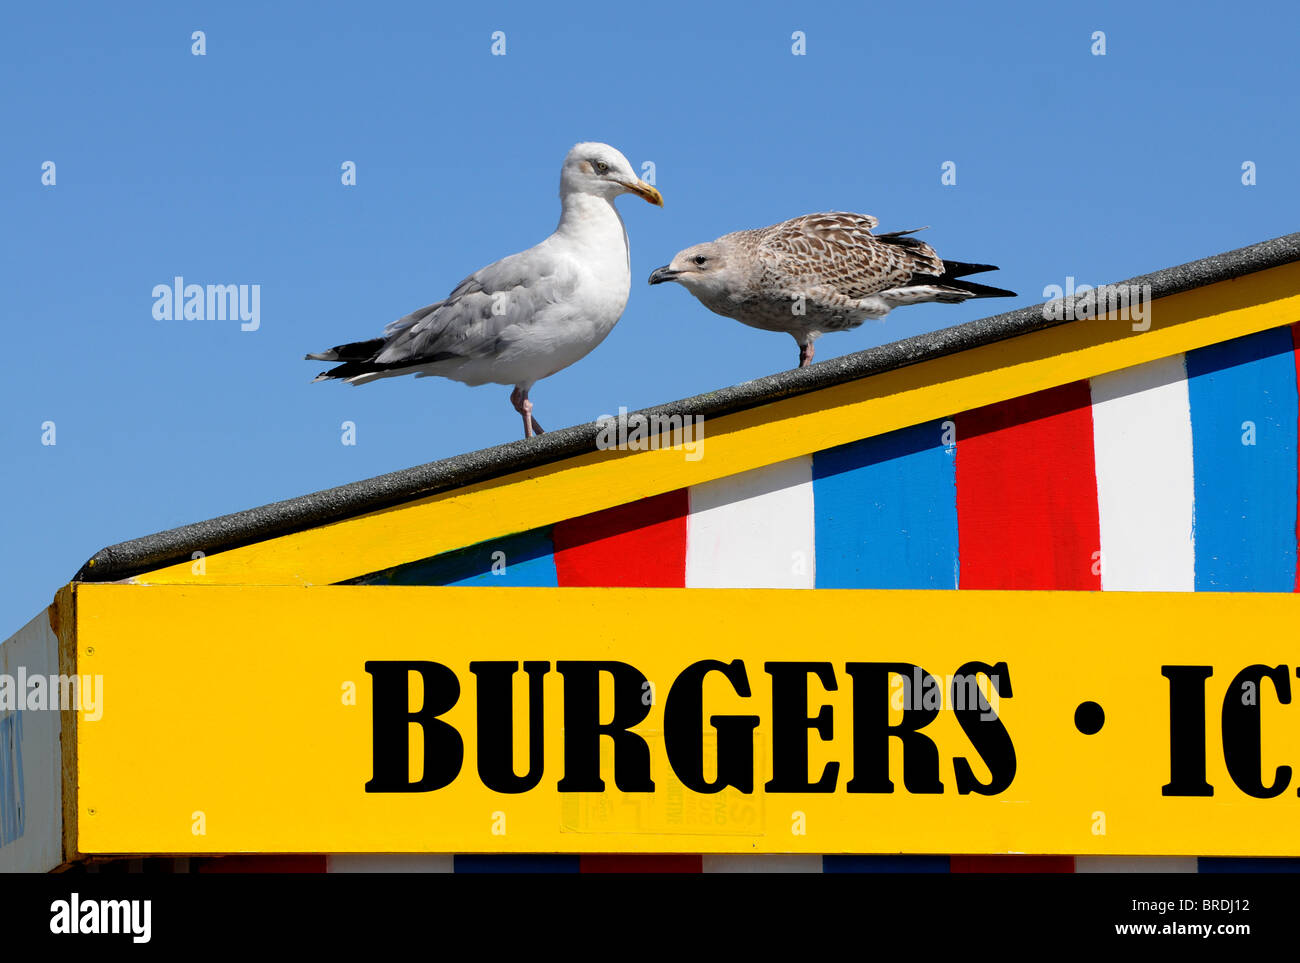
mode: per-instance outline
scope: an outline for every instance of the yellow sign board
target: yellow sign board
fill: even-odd
[[[1290,705],[1300,652],[1290,630],[1300,614],[1300,597],[1290,595],[1010,592],[76,585],[76,671],[103,679],[102,717],[76,725],[76,847],[84,854],[273,852],[982,853],[1300,855],[1299,705]]]

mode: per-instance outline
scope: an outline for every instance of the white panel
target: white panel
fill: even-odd
[[[796,854],[786,855],[752,854],[740,854],[736,855],[703,855],[702,870],[707,873],[823,873],[823,861],[821,855]]]
[[[1075,858],[1075,873],[1196,873],[1198,868],[1197,857],[1139,857],[1117,856],[1080,856]]]
[[[815,569],[812,458],[805,456],[694,486],[690,490],[690,513],[687,521],[686,586],[702,588],[815,588]]]
[[[1195,590],[1193,528],[1194,496],[1191,426],[1184,356],[1176,356],[1091,378],[1101,543],[1101,581],[1104,590],[1139,591],[1191,591]]]
[[[335,873],[453,873],[453,856],[449,854],[332,854],[327,857],[327,872]]]
[[[62,863],[62,823],[60,715],[56,710],[28,708],[18,713],[14,708],[0,708],[0,798],[0,872],[50,872]],[[47,609],[0,645],[0,673],[12,697],[19,700],[26,694],[17,684],[39,674],[47,678],[58,673],[58,642],[50,624]]]

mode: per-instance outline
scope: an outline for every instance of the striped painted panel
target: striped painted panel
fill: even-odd
[[[842,446],[364,576],[358,584],[888,588],[990,588],[1149,591],[1294,591],[1297,584],[1298,412],[1296,342],[1292,327],[1283,327]]]
[[[1191,405],[1196,517],[1196,589],[1210,591],[1293,591],[1296,583],[1297,405],[1295,351],[1290,328],[1279,328],[1190,352],[1187,356],[1188,391]]]
[[[1101,587],[1105,590],[1138,591],[1190,591],[1195,588],[1193,446],[1185,362],[1182,355],[1090,379],[1100,531]]]
[[[685,586],[705,588],[813,588],[816,574],[813,459],[798,458],[700,485],[689,489],[689,514],[686,520]]]
[[[1098,501],[1094,466],[1091,400],[1088,383],[1076,382],[1034,395],[1003,402],[957,416],[956,477],[958,530],[962,589],[1011,589],[1094,590],[1100,588]]]
[[[1292,591],[1300,589],[1297,548],[1300,461],[1297,327],[1286,326],[858,442],[364,577],[362,584],[477,584],[725,587],[1003,589],[1140,591]],[[1300,859],[894,855],[890,856],[526,857],[455,857],[455,871],[615,871],[820,872],[1272,872],[1300,870]]]
[[[446,854],[342,854],[327,856],[326,871],[333,873],[449,873],[454,871],[454,857]]]
[[[702,871],[709,873],[820,873],[824,871],[824,857],[815,855],[799,854],[777,855],[754,855],[739,854],[735,855],[707,855],[703,857]]]
[[[530,587],[553,587],[558,584],[551,528],[543,528],[472,546],[355,579],[353,584],[376,585],[418,585],[422,586],[483,585]]]
[[[557,584],[562,587],[684,587],[685,576],[688,494],[686,490],[678,490],[604,511],[557,523],[552,533]]]
[[[914,873],[948,873],[952,871],[952,857],[939,855],[916,855],[899,854],[895,855],[836,855],[823,857],[823,873],[895,873],[899,872]]]
[[[957,589],[959,580],[957,493],[955,481],[955,426],[952,422],[935,421],[823,451],[812,457],[818,588]]]
[[[1181,873],[1300,873],[1300,858],[1166,857],[1055,857],[904,855],[676,855],[658,856],[620,855],[557,855],[344,854],[340,855],[259,855],[185,858],[163,857],[106,860],[87,866],[87,872],[270,873],[577,873],[625,872],[686,873],[1005,873],[1009,872],[1100,873],[1129,872]]]

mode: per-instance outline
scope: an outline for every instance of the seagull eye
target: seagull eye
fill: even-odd
[[[598,173],[604,174],[609,170],[609,166],[606,162],[600,161],[596,161],[594,165]]]
[[[693,258],[693,262],[698,266],[703,266],[707,262],[708,258],[702,255],[698,255]]]

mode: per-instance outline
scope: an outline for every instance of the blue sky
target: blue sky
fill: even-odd
[[[652,160],[666,208],[620,198],[632,246],[633,290],[624,318],[596,352],[533,389],[539,421],[556,428],[733,384],[794,366],[794,341],[710,314],[678,286],[647,287],[644,277],[686,245],[821,209],[874,213],[888,230],[932,225],[927,237],[944,256],[1000,264],[989,282],[1022,292],[1017,300],[917,306],[817,343],[820,360],[1041,300],[1046,284],[1111,282],[1296,230],[1300,187],[1295,4],[1001,4],[587,3],[555,5],[551,4],[247,3],[9,4],[0,33],[0,215],[8,368],[0,385],[4,568],[0,589],[0,633],[16,630],[102,545],[518,438],[520,425],[504,387],[397,378],[358,388],[309,382],[322,365],[300,360],[303,352],[376,335],[388,321],[441,297],[467,273],[546,237],[558,217],[558,165],[574,141],[607,140],[637,167]],[[152,289],[179,274],[192,283],[261,285],[260,328],[241,332],[238,322],[154,320]],[[356,162],[357,185],[340,184],[342,162]],[[940,184],[943,162],[956,163],[957,185]],[[505,32],[506,56],[491,55],[493,31]],[[1257,184],[1241,184],[1242,162],[1256,163]],[[205,31],[206,55],[191,54],[193,31]],[[356,423],[356,445],[342,445],[342,422]],[[1096,30],[1106,32],[1106,56],[1090,53]],[[41,184],[43,162],[55,162],[55,185]],[[56,445],[42,445],[43,423],[54,422]],[[805,33],[806,54],[792,54],[793,32]]]

